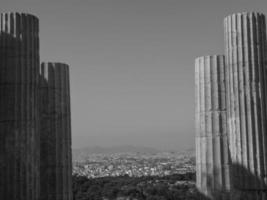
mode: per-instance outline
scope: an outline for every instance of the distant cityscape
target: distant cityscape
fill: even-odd
[[[195,172],[195,156],[193,151],[177,152],[116,152],[110,153],[106,152],[98,153],[86,153],[81,151],[74,156],[73,163],[73,175],[85,176],[89,178],[111,177],[122,176],[136,177],[149,176],[166,176],[176,174],[184,174],[190,172]]]

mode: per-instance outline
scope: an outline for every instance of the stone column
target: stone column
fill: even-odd
[[[200,192],[205,196],[215,200],[228,199],[230,188],[229,166],[227,130],[226,111],[226,96],[225,73],[225,69],[224,56],[218,55],[211,56],[198,57],[195,61],[195,105],[196,135],[196,160],[197,182],[197,186]]]
[[[41,124],[41,196],[40,200],[72,200],[72,169],[71,146],[71,124],[70,101],[69,69],[68,65],[60,63],[42,63],[40,70],[40,102]]]
[[[236,190],[236,195],[243,197],[245,196],[249,199],[267,199],[265,195],[267,191],[266,185],[267,171],[267,158],[266,101],[266,55],[266,34],[265,15],[257,13],[238,13],[226,17],[224,21],[225,43],[225,48],[227,71],[227,110],[230,146],[230,152],[232,164],[231,170],[233,189]]]
[[[38,199],[39,191],[39,136],[37,94],[38,90],[39,47],[39,23],[37,18],[32,15],[20,13],[2,13],[0,21],[0,199],[7,200],[34,200]]]

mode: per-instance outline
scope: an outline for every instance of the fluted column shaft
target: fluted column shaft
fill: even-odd
[[[72,170],[71,147],[71,128],[70,97],[69,74],[69,69],[68,65],[60,63],[42,63],[40,70],[40,101],[41,123],[41,196],[40,200],[72,200]]]
[[[197,58],[195,62],[195,101],[196,139],[196,158],[197,180],[197,187],[203,194],[214,199],[227,199],[227,193],[230,189],[228,151],[227,130],[226,115],[226,96],[225,73],[225,69],[224,56],[213,55],[215,56],[206,56]]]
[[[267,160],[266,103],[266,68],[265,64],[266,60],[266,34],[265,15],[257,13],[238,13],[226,17],[224,21],[225,41],[225,48],[227,71],[227,97],[229,138],[230,144],[230,152],[232,164],[231,170],[233,187],[235,189],[247,192],[246,197],[250,193],[256,192],[261,193],[261,191],[266,190]],[[251,194],[251,199],[265,199],[265,197],[256,197],[256,193]]]
[[[14,13],[4,13],[0,15],[0,72],[0,199],[7,200],[34,200],[38,199],[39,189],[39,138],[37,94],[38,90],[39,47],[39,23],[36,17],[28,14]]]

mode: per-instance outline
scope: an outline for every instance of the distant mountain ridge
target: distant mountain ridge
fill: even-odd
[[[126,145],[122,145],[120,146],[108,147],[94,146],[90,147],[86,147],[75,149],[72,150],[73,160],[74,161],[82,160],[86,157],[91,154],[105,154],[124,153],[137,153],[150,154],[154,154],[162,152],[167,152],[167,151],[159,150],[155,148],[150,147],[138,146]],[[186,154],[192,154],[194,151],[194,149],[187,149],[189,150],[181,151],[181,153]],[[177,152],[178,151],[174,151],[172,152]],[[168,151],[170,152],[171,152],[173,151]]]
[[[149,147],[137,146],[125,145],[121,145],[123,146],[105,147],[96,146],[90,147],[85,147],[77,149],[73,149],[73,152],[79,152],[96,153],[124,153],[128,152],[139,153],[137,152],[144,153],[156,153],[160,152],[160,151],[154,148]]]
[[[96,146],[90,147],[86,147],[77,149],[73,149],[72,152],[73,161],[77,161],[84,160],[88,155],[93,154],[105,154],[124,153],[147,153],[152,154],[160,152],[159,150],[152,148],[148,147],[144,147],[127,145],[122,145],[124,146],[105,147]]]

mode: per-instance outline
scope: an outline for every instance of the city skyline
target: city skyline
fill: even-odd
[[[194,147],[194,58],[200,56],[208,54],[223,54],[223,18],[235,12],[250,11],[258,11],[267,14],[267,2],[261,1],[214,1],[208,0],[200,1],[148,0],[143,1],[101,0],[80,1],[66,0],[46,1],[20,0],[3,0],[1,6],[1,12],[14,11],[21,11],[31,13],[39,17],[40,21],[40,57],[42,62],[47,60],[63,62],[70,64],[73,148],[89,146],[114,146],[122,144],[154,147],[162,149],[182,149]]]

